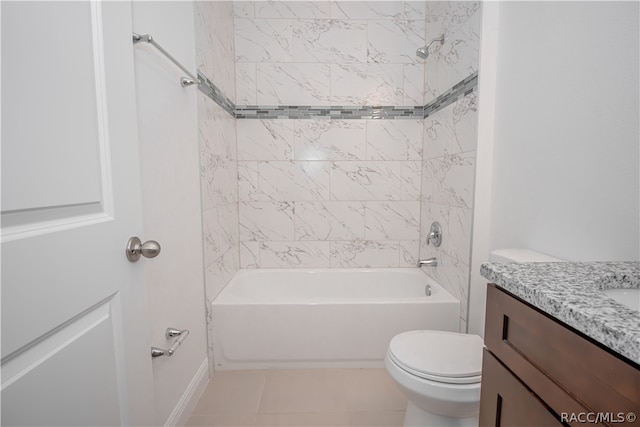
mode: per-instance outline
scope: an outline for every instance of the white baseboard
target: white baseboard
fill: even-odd
[[[165,423],[165,427],[184,426],[204,391],[209,381],[209,363],[208,359],[205,359],[194,376],[184,393]]]

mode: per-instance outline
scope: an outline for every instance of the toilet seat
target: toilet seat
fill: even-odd
[[[482,358],[483,341],[479,336],[475,335],[441,331],[408,331],[395,336],[390,343],[388,353],[389,359],[401,369],[420,378],[442,383],[455,384],[471,384],[481,382]]]

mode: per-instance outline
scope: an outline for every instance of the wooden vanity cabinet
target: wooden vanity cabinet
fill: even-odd
[[[480,409],[480,426],[530,426],[581,425],[640,426],[640,366],[620,356],[586,336],[493,284],[488,284],[485,332],[485,344]]]

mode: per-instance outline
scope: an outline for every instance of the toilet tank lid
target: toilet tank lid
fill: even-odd
[[[529,262],[563,262],[563,260],[529,249],[511,248],[505,249],[498,249],[491,251],[490,258],[489,257],[490,262],[516,262],[520,263]]]
[[[398,362],[414,371],[439,377],[459,378],[470,377],[481,375],[482,363],[483,340],[476,335],[442,331],[422,330],[424,331],[411,331],[398,334],[391,341],[389,347],[390,352]]]

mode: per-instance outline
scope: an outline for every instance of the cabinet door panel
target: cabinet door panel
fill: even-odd
[[[600,345],[574,331],[533,307],[491,284],[487,287],[487,303],[485,329],[485,344],[500,360],[558,413],[580,411],[607,413],[637,413],[640,406],[640,371],[611,353]],[[575,398],[566,399],[567,394],[559,391],[558,383]],[[576,399],[583,403],[583,408],[574,406]],[[537,375],[542,371],[546,375]]]
[[[483,380],[481,393],[480,426],[503,426],[507,427],[526,426],[536,427],[543,426],[562,426],[562,424],[533,393],[505,368],[489,351],[485,349],[483,359]]]

